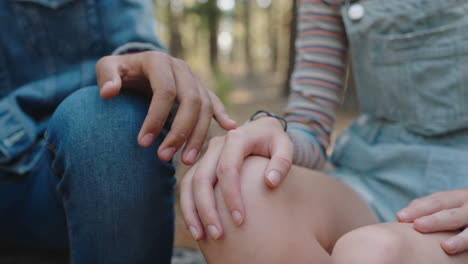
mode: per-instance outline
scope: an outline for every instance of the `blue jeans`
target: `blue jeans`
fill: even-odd
[[[111,263],[169,263],[172,254],[174,222],[174,167],[169,163],[159,161],[155,151],[168,131],[166,127],[152,147],[145,149],[138,146],[137,135],[146,114],[149,102],[139,95],[126,92],[112,100],[106,101],[100,98],[96,86],[79,90],[62,102],[48,123],[46,138],[38,143],[42,150],[42,160],[36,168],[22,179],[12,183],[0,185],[0,247],[55,248],[70,248],[72,262],[76,264]]]

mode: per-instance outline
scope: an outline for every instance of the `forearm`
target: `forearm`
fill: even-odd
[[[337,8],[331,6],[321,0],[302,0],[299,12],[298,37],[296,44],[297,53],[295,69],[291,81],[291,91],[288,106],[285,112],[285,117],[290,127],[288,133],[295,146],[294,164],[319,169],[326,163],[326,150],[329,145],[331,133],[335,119],[335,110],[339,103],[339,93],[342,88],[345,64],[346,40],[342,19]]]

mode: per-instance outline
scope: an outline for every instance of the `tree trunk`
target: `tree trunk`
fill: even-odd
[[[284,85],[283,93],[284,95],[288,95],[290,90],[290,84],[295,65],[296,54],[295,43],[297,35],[298,12],[298,0],[293,0],[292,7],[292,13],[291,18],[290,29],[289,52],[289,61],[287,77],[286,81]]]
[[[247,69],[247,73],[249,76],[252,75],[253,71],[253,63],[251,49],[251,30],[250,5],[251,0],[245,0],[243,1],[244,13],[244,30],[245,34],[244,39],[244,47],[245,61]]]
[[[173,7],[171,1],[168,1],[167,7],[168,19],[168,25],[170,33],[169,38],[169,50],[172,56],[180,58],[182,58],[184,54],[183,53],[182,37],[180,32],[179,23],[180,18],[179,15],[174,13],[173,11]]]
[[[271,50],[270,54],[271,62],[270,71],[272,72],[276,72],[277,70],[279,57],[278,28],[278,24],[277,15],[276,11],[274,7],[274,2],[273,0],[268,10],[269,30],[268,28],[269,36],[269,46]]]
[[[208,0],[207,4],[208,10],[208,24],[209,34],[210,62],[213,72],[218,72],[218,43],[217,43],[219,23],[220,15],[220,11],[217,6],[217,0]]]

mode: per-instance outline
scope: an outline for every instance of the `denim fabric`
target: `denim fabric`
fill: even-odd
[[[380,0],[360,1],[366,12],[360,21],[349,19],[346,6],[343,13],[346,29],[352,48],[353,63],[362,111],[377,118],[398,122],[416,133],[430,136],[451,132],[468,127],[468,53],[468,0],[394,0],[390,1]]]
[[[337,168],[330,174],[354,188],[368,203],[381,221],[394,221],[396,212],[406,206],[411,200],[440,191],[468,188],[468,89],[468,0],[378,0],[360,1],[353,4],[361,4],[365,12],[362,18],[352,19],[348,14],[350,0],[343,8],[343,15],[351,49],[360,101],[361,115],[338,139],[331,160]]]
[[[369,205],[379,220],[384,222],[396,220],[396,212],[407,206],[411,200],[441,191],[468,188],[467,174],[468,170],[468,133],[449,134],[436,137],[429,137],[416,134],[410,131],[399,123],[389,122],[371,118],[368,114],[361,114],[346,131],[341,134],[337,140],[331,159],[336,168],[329,174],[346,183],[359,193]]]
[[[173,241],[174,169],[171,164],[160,161],[156,155],[156,150],[167,132],[167,126],[151,148],[143,149],[137,145],[137,135],[146,114],[149,101],[129,91],[107,102],[99,97],[94,70],[95,63],[99,58],[113,53],[154,49],[163,50],[155,36],[152,0],[9,0],[0,2],[0,247],[59,248],[70,248],[73,263],[170,263]]]
[[[60,104],[48,123],[46,140],[39,143],[38,153],[40,161],[24,179],[0,186],[0,247],[71,248],[72,263],[170,263],[173,241],[174,217],[174,167],[169,163],[159,161],[155,151],[168,131],[166,127],[153,146],[147,149],[138,146],[136,139],[150,102],[137,94],[126,92],[112,100],[107,101],[100,99],[97,87],[89,87],[75,92]]]
[[[50,117],[60,102],[69,95],[80,88],[96,84],[94,66],[99,58],[110,54],[119,47],[130,42],[149,43],[156,47],[162,48],[155,36],[155,20],[153,14],[153,4],[151,0],[9,0],[0,2],[0,181],[17,177],[29,172],[40,160],[40,147],[38,147]]]

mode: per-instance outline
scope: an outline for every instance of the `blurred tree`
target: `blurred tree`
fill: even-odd
[[[277,71],[278,63],[279,50],[278,35],[279,37],[278,30],[278,26],[277,15],[277,10],[275,10],[275,2],[278,2],[273,0],[268,8],[269,31],[268,29],[270,52],[271,58],[271,62],[270,71],[275,72]]]
[[[221,13],[217,5],[217,0],[208,0],[206,4],[208,21],[209,36],[210,58],[210,62],[212,69],[215,73],[219,70],[218,51],[218,45],[217,41],[218,37],[219,21],[220,21]]]
[[[232,78],[244,78],[237,73],[247,73],[253,75],[275,72],[282,77],[280,83],[282,94],[287,94],[290,88],[289,77],[293,71],[295,59],[295,46],[297,15],[292,10],[296,11],[298,0],[154,0],[160,21],[159,34],[174,56],[180,57],[188,61],[196,72],[203,75],[206,81],[212,83],[213,89],[219,92],[220,88],[229,85],[219,85]],[[229,74],[225,76],[225,72],[229,69]]]
[[[244,35],[244,46],[245,60],[247,71],[247,73],[249,76],[253,74],[253,63],[251,49],[251,9],[252,7],[249,0],[244,0],[242,1],[243,9],[243,13]]]
[[[284,95],[288,95],[290,90],[290,84],[293,71],[294,71],[296,56],[295,42],[297,35],[298,12],[298,0],[293,0],[292,3],[291,17],[290,28],[289,51],[289,62],[286,81],[284,85],[283,93]]]
[[[175,11],[174,5],[173,1],[169,0],[167,4],[168,27],[169,31],[169,50],[172,56],[181,58],[185,55],[183,53],[184,51],[182,43],[182,39],[179,25],[180,23],[181,14]],[[183,12],[183,8],[179,11]]]
[[[220,20],[222,13],[217,4],[217,0],[208,0],[205,2],[199,2],[190,8],[186,8],[186,12],[192,14],[199,16],[201,22],[201,26],[207,30],[209,35],[208,39],[209,57],[210,64],[213,72],[217,72],[219,70],[218,51],[218,38],[219,26]]]

